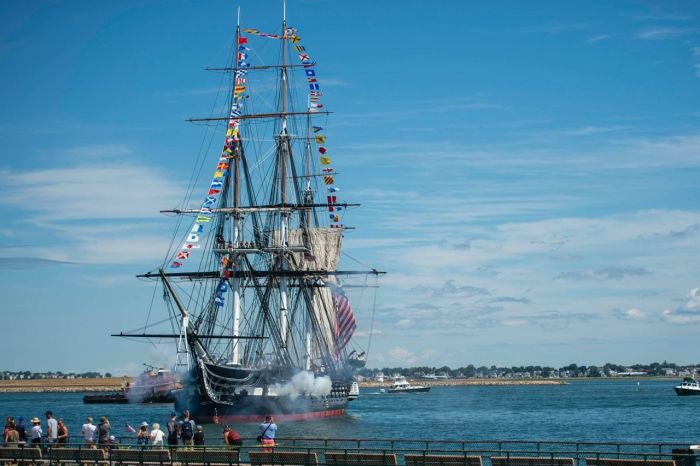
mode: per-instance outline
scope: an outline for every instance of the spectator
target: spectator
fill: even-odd
[[[16,428],[14,418],[5,429],[4,434],[4,442],[5,446],[10,447],[15,447],[19,446],[19,434]]]
[[[150,439],[153,445],[162,448],[165,435],[161,429],[160,431],[160,426],[158,423],[154,423],[151,430],[150,435]]]
[[[195,446],[202,446],[205,444],[205,440],[203,428],[201,425],[197,425],[196,428],[193,438],[193,442]]]
[[[178,430],[177,413],[172,411],[170,421],[167,422],[168,436],[167,441],[169,446],[177,446],[178,442]]]
[[[62,447],[69,442],[69,431],[63,420],[64,419],[59,419],[57,423],[57,437],[56,439],[57,445]]]
[[[26,443],[28,438],[27,433],[27,431],[26,420],[24,416],[20,416],[18,420],[18,422],[16,428],[19,435],[19,442],[24,443]]]
[[[242,446],[242,440],[239,433],[233,429],[226,425],[223,430],[224,434],[224,444],[231,446]]]
[[[11,430],[16,430],[14,418],[12,416],[8,416],[6,422],[4,430],[4,434],[3,443],[7,444],[8,440],[8,436]]]
[[[104,416],[100,418],[100,422],[97,428],[98,442],[104,450],[108,450],[111,443],[110,438],[110,434],[111,426],[107,417]]]
[[[190,419],[188,410],[183,410],[183,419],[180,424],[180,437],[182,440],[183,445],[193,445],[193,437],[195,425],[194,421]]]
[[[45,414],[47,421],[47,440],[49,444],[56,443],[58,435],[58,425],[57,420],[53,417],[53,413],[49,409]]]
[[[273,421],[272,416],[267,415],[264,422],[259,425],[261,434],[258,438],[260,443],[264,446],[275,446],[275,441],[277,426]]]
[[[137,435],[137,445],[142,446],[148,445],[148,443],[150,439],[150,434],[148,431],[148,423],[144,421],[144,422],[141,423],[140,429]]]
[[[31,434],[31,445],[40,445],[43,433],[41,426],[41,420],[37,417],[33,417],[31,420],[32,426],[30,434]]]
[[[84,438],[85,444],[93,448],[95,447],[95,439],[97,428],[93,423],[93,417],[88,416],[85,423],[82,427],[81,432]]]

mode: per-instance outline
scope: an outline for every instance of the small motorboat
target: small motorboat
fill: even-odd
[[[354,381],[352,381],[350,389],[348,395],[348,401],[352,401],[358,398],[360,393],[359,386],[358,382]]]
[[[430,386],[416,385],[412,385],[403,377],[396,377],[394,380],[394,384],[386,391],[389,393],[410,393],[427,392],[430,390]]]
[[[675,386],[674,388],[678,396],[700,395],[700,382],[692,378],[684,378],[680,385]]]

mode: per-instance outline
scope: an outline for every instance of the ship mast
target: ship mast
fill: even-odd
[[[232,285],[233,301],[232,334],[233,338],[232,345],[232,363],[235,365],[240,363],[239,352],[240,314],[240,279],[237,274],[239,258],[239,254],[234,254],[233,261],[233,270]],[[240,207],[240,169],[241,143],[236,143],[233,154],[234,174],[234,209]],[[240,5],[237,12],[236,49],[234,57],[234,87],[236,84],[238,65],[238,58],[240,51]],[[241,233],[243,218],[243,213],[237,213],[234,218],[233,246],[238,249]]]
[[[278,154],[278,160],[280,164],[280,186],[281,204],[285,206],[286,200],[286,179],[287,157],[289,148],[288,141],[289,136],[287,130],[286,103],[287,80],[286,57],[286,1],[283,0],[283,15],[281,45],[281,100],[282,126],[279,139]],[[281,246],[281,258],[280,268],[283,274],[280,280],[280,335],[283,349],[287,347],[288,321],[288,282],[284,274],[288,267],[286,250],[288,243],[289,214],[282,211],[281,216],[280,236]]]

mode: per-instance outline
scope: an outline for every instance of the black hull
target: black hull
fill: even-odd
[[[83,396],[83,402],[86,404],[129,404],[129,399],[125,394],[118,393],[114,394],[87,395]]]
[[[120,393],[115,393],[111,394],[84,395],[83,399],[84,404],[128,404],[134,402],[126,394]],[[170,394],[154,395],[149,396],[137,402],[146,404],[159,403],[167,404],[175,402],[175,398],[173,394],[169,393]]]
[[[412,388],[402,389],[387,389],[388,393],[422,393],[429,392],[430,388],[431,387],[410,387]]]

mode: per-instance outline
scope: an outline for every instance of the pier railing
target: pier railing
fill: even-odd
[[[465,440],[345,439],[279,438],[275,446],[260,445],[253,439],[245,439],[240,447],[222,445],[162,447],[119,444],[106,445],[64,444],[21,445],[0,448],[0,466],[74,466],[234,466],[494,466],[696,466],[696,452],[688,444],[665,443],[595,442],[529,440]]]

